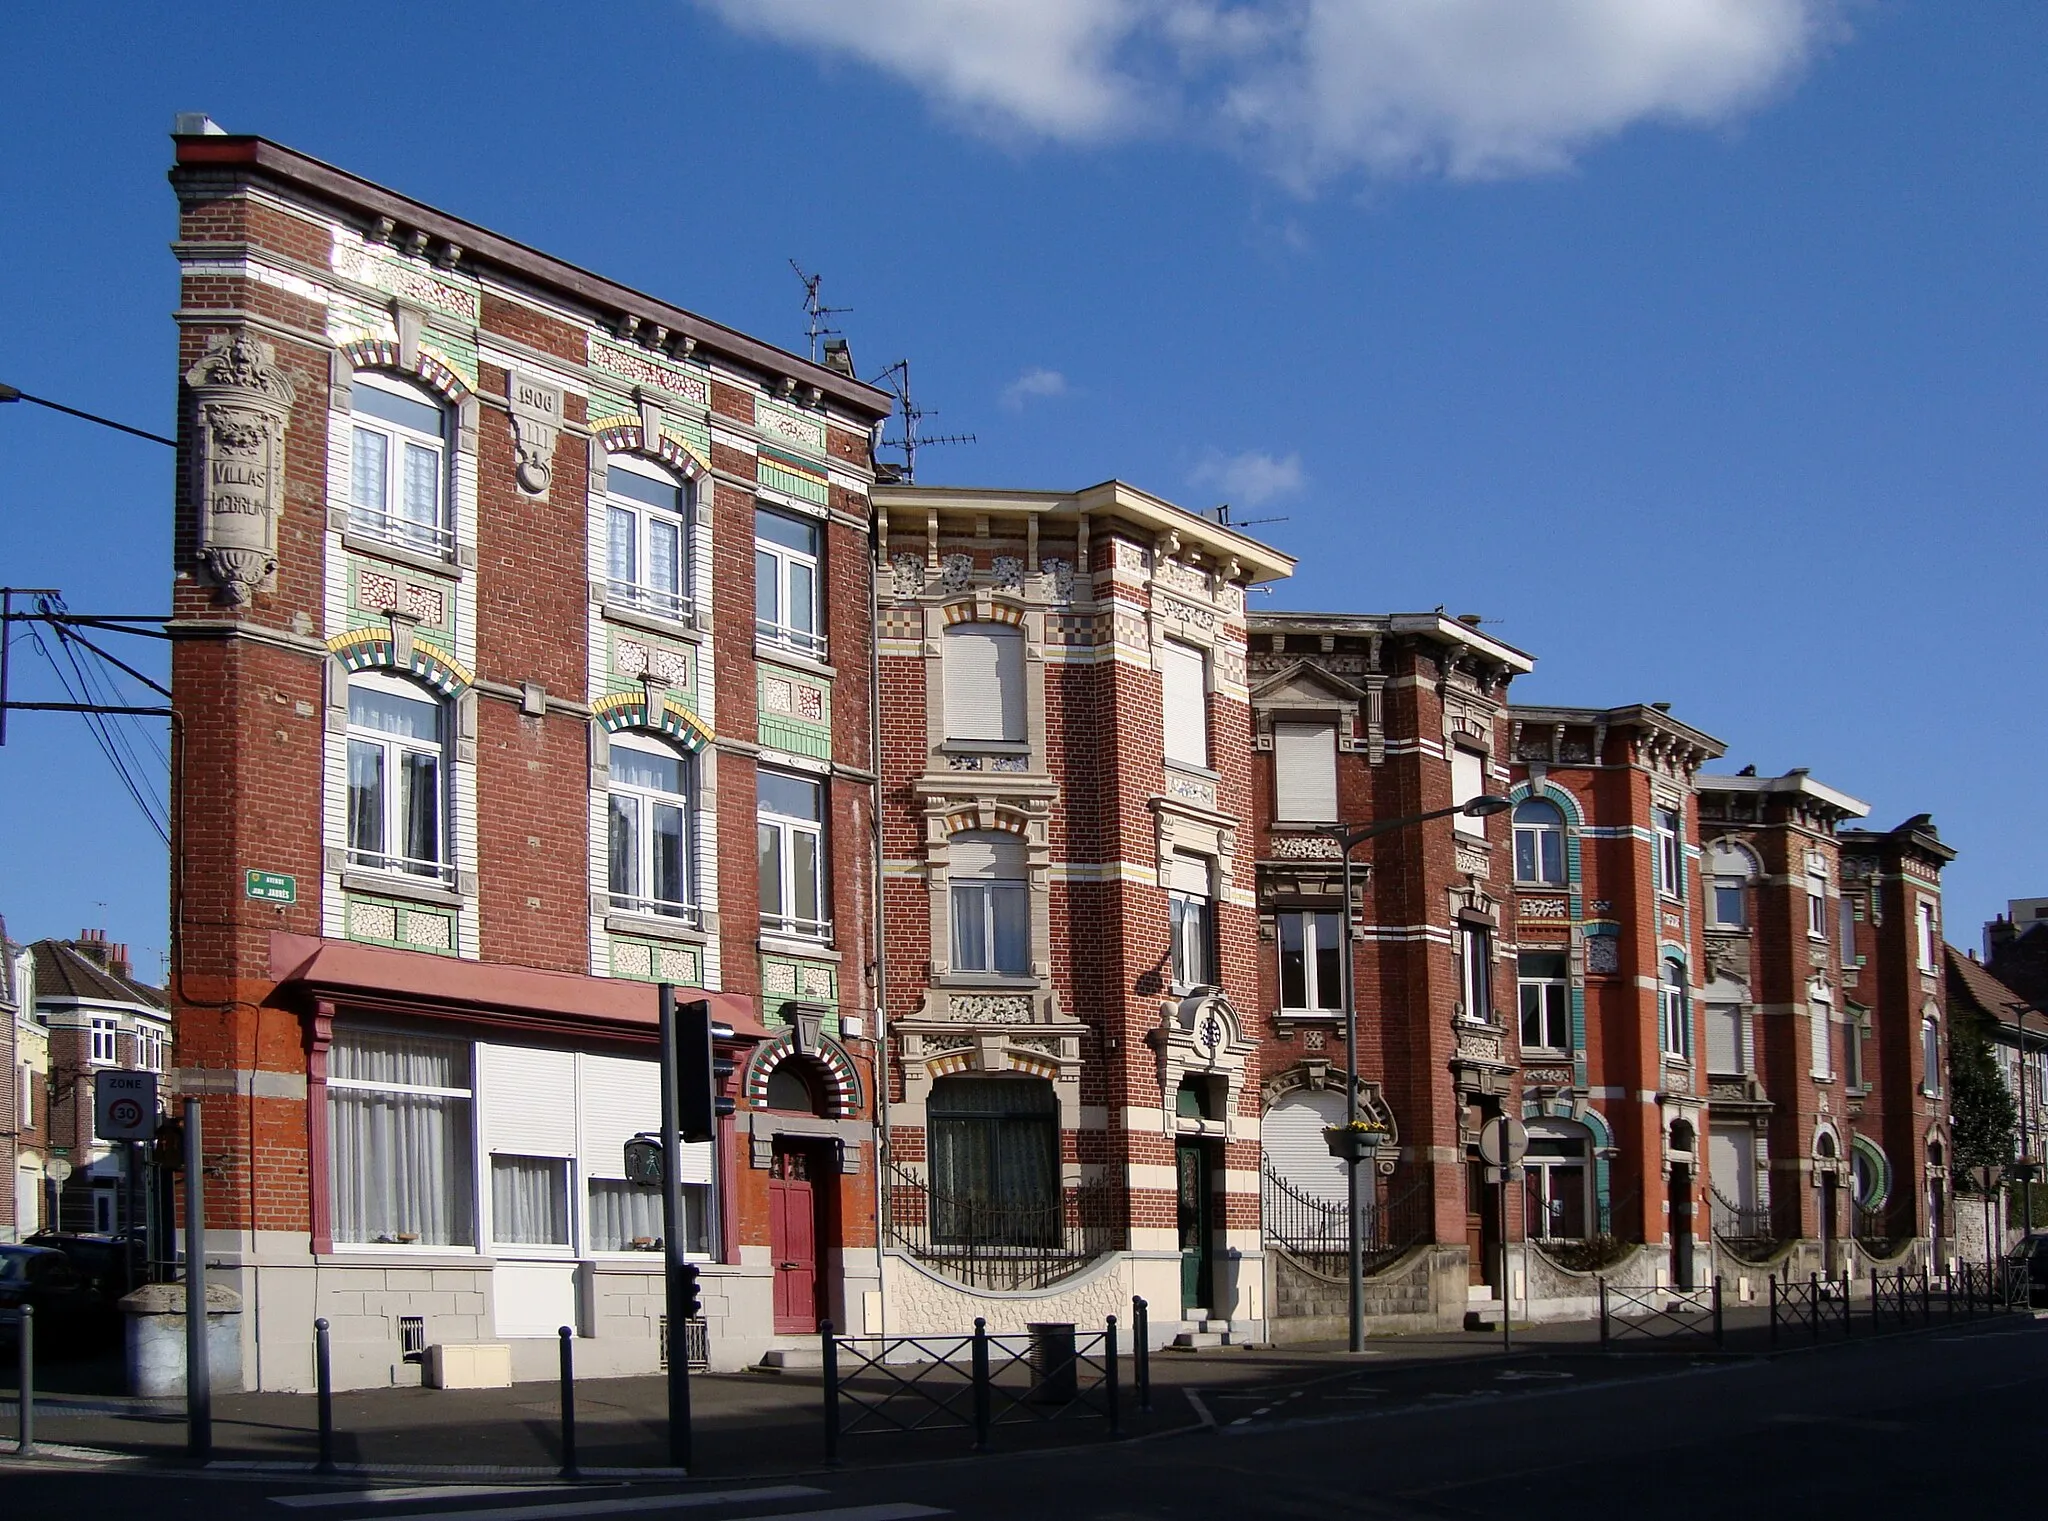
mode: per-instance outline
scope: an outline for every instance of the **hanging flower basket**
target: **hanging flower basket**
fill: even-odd
[[[1386,1137],[1386,1128],[1372,1121],[1361,1119],[1350,1123],[1325,1127],[1323,1131],[1331,1156],[1347,1161],[1369,1158]]]

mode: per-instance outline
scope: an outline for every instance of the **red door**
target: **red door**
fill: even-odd
[[[814,1334],[819,1323],[816,1203],[805,1151],[778,1147],[773,1157],[770,1181],[771,1249],[775,1269],[774,1290],[775,1333],[780,1334]]]

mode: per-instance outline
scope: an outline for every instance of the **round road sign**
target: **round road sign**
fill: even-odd
[[[1488,1121],[1482,1129],[1478,1142],[1479,1155],[1487,1165],[1498,1168],[1518,1166],[1523,1160],[1528,1150],[1528,1136],[1526,1128],[1521,1121],[1510,1116],[1500,1116]]]

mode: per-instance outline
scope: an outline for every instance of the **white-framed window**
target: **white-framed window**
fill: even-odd
[[[1941,1053],[1940,1024],[1936,1015],[1930,1012],[1923,1015],[1921,1023],[1921,1038],[1923,1073],[1923,1091],[1930,1095],[1939,1095],[1943,1090]]]
[[[832,929],[825,905],[823,791],[821,783],[763,767],[757,774],[758,801],[757,832],[761,919],[764,930],[810,938],[828,938]]]
[[[469,1042],[375,1030],[338,1031],[329,1053],[330,1221],[336,1243],[423,1248],[473,1248],[476,1243],[474,1179],[472,1052]]]
[[[25,1061],[18,1067],[18,1124],[24,1132],[35,1125],[34,1088],[35,1069]]]
[[[655,1061],[583,1053],[576,1058],[575,1079],[578,1114],[577,1172],[585,1179],[580,1193],[584,1250],[594,1254],[640,1255],[660,1252],[663,1237],[662,1190],[630,1183],[623,1176],[623,1145],[640,1132],[658,1130],[660,1119],[659,1070]],[[687,1256],[703,1259],[712,1251],[716,1213],[713,1206],[715,1142],[683,1144],[678,1173],[684,1214],[679,1226]]]
[[[419,388],[378,372],[357,372],[351,386],[350,530],[422,552],[445,557],[453,550],[448,484],[448,407]]]
[[[1486,756],[1481,752],[1461,745],[1452,747],[1451,758],[1452,805],[1460,807],[1485,793]],[[1487,835],[1487,819],[1461,813],[1454,816],[1454,828],[1457,833],[1482,840]]]
[[[687,488],[659,464],[643,458],[621,454],[608,456],[604,488],[607,529],[606,597],[667,618],[687,621],[693,613],[689,566],[690,521]]]
[[[1827,940],[1830,925],[1827,908],[1828,871],[1825,859],[1817,851],[1807,856],[1805,883],[1807,895],[1807,921],[1809,938],[1823,942]]]
[[[1516,881],[1524,883],[1562,885],[1566,883],[1564,813],[1555,803],[1542,798],[1530,798],[1517,805],[1512,814]]]
[[[1580,1240],[1588,1236],[1591,1217],[1591,1132],[1573,1121],[1545,1119],[1528,1123],[1528,1149],[1524,1159],[1525,1229],[1530,1238],[1547,1240]]]
[[[454,882],[447,827],[449,779],[446,758],[449,714],[446,703],[413,682],[376,672],[358,672],[349,678],[347,758],[348,776],[347,849],[350,866]]]
[[[1207,702],[1207,654],[1201,647],[1168,638],[1161,648],[1162,714],[1164,756],[1167,761],[1204,768],[1209,766],[1209,744]]]
[[[816,521],[766,508],[757,508],[755,516],[756,637],[765,643],[784,647],[810,658],[824,660],[828,643],[822,626],[819,590],[820,529]]]
[[[1519,955],[1517,974],[1522,1046],[1526,1049],[1565,1051],[1571,1050],[1570,997],[1567,956],[1560,952],[1523,952]]]
[[[569,1214],[569,1158],[494,1154],[490,1156],[491,1212],[491,1239],[495,1246],[568,1249],[572,1242]]]
[[[1028,976],[1031,969],[1031,921],[1025,845],[1021,839],[1007,831],[971,831],[950,837],[948,874],[952,925],[952,968],[957,972]]]
[[[1723,839],[1715,843],[1709,852],[1708,863],[1710,890],[1707,907],[1710,927],[1724,929],[1743,929],[1749,925],[1748,897],[1751,884],[1759,874],[1758,861],[1744,846]]]
[[[1662,1050],[1668,1055],[1685,1059],[1690,1053],[1689,1002],[1684,964],[1674,956],[1663,959],[1659,991],[1660,1019]]]
[[[1935,905],[1923,899],[1916,903],[1917,954],[1919,970],[1930,973],[1936,969],[1938,942],[1936,928],[1937,924]]]
[[[137,1045],[136,1066],[141,1070],[161,1073],[164,1069],[164,1060],[167,1038],[165,1030],[161,1027],[145,1022],[138,1022],[136,1026],[136,1041]]]
[[[1742,1004],[1710,1000],[1705,1008],[1706,1042],[1709,1073],[1716,1075],[1736,1075],[1748,1070],[1745,1062],[1744,1011]]]
[[[1834,1075],[1833,1052],[1833,1008],[1831,996],[1821,989],[1815,989],[1812,994],[1810,1009],[1811,1075],[1817,1078],[1830,1078]]]
[[[1853,1003],[1847,1009],[1844,1024],[1844,1076],[1845,1088],[1852,1092],[1863,1091],[1868,1083],[1865,1068],[1865,1047],[1870,1033]]]
[[[1659,891],[1666,896],[1677,897],[1682,894],[1683,882],[1681,847],[1681,820],[1675,809],[1659,807],[1653,810],[1655,869]]]
[[[113,1065],[118,1063],[119,1020],[111,1016],[92,1016],[90,1021],[89,1042],[89,1058],[94,1065]]]
[[[1337,774],[1337,726],[1330,722],[1283,722],[1274,723],[1275,819],[1279,822],[1335,823],[1339,818]]]
[[[1284,910],[1276,915],[1281,1010],[1307,1012],[1339,1012],[1342,1008],[1343,915],[1337,912],[1312,910]]]
[[[1007,623],[971,621],[948,625],[942,638],[943,682],[946,737],[951,740],[1022,743],[1027,737],[1026,719],[1024,641],[1021,629]]]
[[[1460,921],[1454,932],[1463,1018],[1478,1023],[1493,1023],[1492,974],[1493,937],[1489,926],[1469,921]]]
[[[608,892],[610,905],[615,911],[697,921],[691,870],[690,825],[692,763],[672,746],[649,735],[619,733],[609,740],[610,774],[607,803]]]
[[[1172,860],[1169,886],[1170,952],[1172,982],[1182,989],[1217,983],[1214,904],[1210,892],[1210,865],[1206,858],[1177,852]]]

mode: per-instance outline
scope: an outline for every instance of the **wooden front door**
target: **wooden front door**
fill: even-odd
[[[1468,1251],[1468,1283],[1474,1286],[1490,1285],[1498,1257],[1498,1246],[1492,1227],[1490,1199],[1495,1187],[1485,1181],[1486,1170],[1483,1163],[1468,1160],[1466,1231]]]
[[[1214,1176],[1210,1149],[1203,1141],[1181,1141],[1176,1144],[1177,1223],[1182,1265],[1182,1309],[1216,1309],[1212,1293],[1214,1278]]]
[[[820,1277],[818,1254],[817,1204],[808,1149],[776,1141],[769,1180],[771,1252],[775,1271],[773,1296],[774,1328],[777,1335],[815,1334],[820,1320],[818,1293]]]
[[[1671,1238],[1672,1284],[1675,1289],[1688,1290],[1694,1288],[1693,1261],[1693,1225],[1692,1218],[1693,1190],[1690,1169],[1682,1164],[1674,1164],[1671,1169],[1669,1192],[1669,1211]]]

